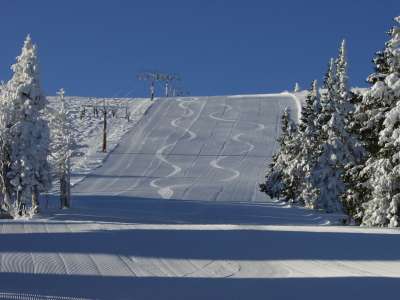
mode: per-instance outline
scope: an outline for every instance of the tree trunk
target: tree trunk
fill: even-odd
[[[70,208],[71,195],[71,191],[70,178],[69,173],[66,178],[67,178],[66,183],[67,196],[65,206],[66,208]]]
[[[107,152],[107,111],[104,107],[103,116],[104,114],[103,127],[103,143],[102,152]]]
[[[21,192],[17,190],[16,197],[16,202],[17,214],[21,216],[23,215],[23,211],[22,198]]]
[[[60,209],[68,207],[68,197],[67,184],[67,180],[66,175],[64,171],[61,171],[60,176]]]
[[[62,169],[60,173],[60,204],[62,209],[66,208],[70,208],[70,165],[69,158],[65,165]]]
[[[1,183],[2,185],[3,201],[7,210],[9,213],[12,207],[11,190],[11,185],[8,178],[7,177],[10,167],[10,157],[8,149],[3,145],[2,149],[3,153],[3,157],[1,161],[1,171],[0,169],[2,182]]]

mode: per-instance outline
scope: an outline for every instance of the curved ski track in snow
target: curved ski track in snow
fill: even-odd
[[[235,122],[236,120],[227,119],[220,117],[216,117],[215,114],[220,114],[220,112],[214,112],[210,114],[209,113],[209,117],[217,121],[230,122]],[[227,108],[223,111],[223,113],[228,112],[232,110],[232,106],[225,103],[221,105]]]
[[[211,166],[214,168],[224,170],[233,173],[233,175],[227,178],[221,179],[219,180],[223,182],[228,182],[234,180],[240,176],[240,172],[237,170],[229,168],[224,167],[220,165],[219,166],[219,162],[225,158],[227,157],[225,156],[219,156],[218,158],[214,159],[210,162],[210,166]]]
[[[184,113],[183,117],[186,118],[188,118],[194,115],[194,111],[188,106],[186,106],[186,104],[190,104],[194,102],[194,100],[190,100],[192,101],[178,99],[177,101],[179,101],[179,107],[188,112],[186,113]],[[177,125],[175,119],[173,122],[173,126],[176,127],[182,128],[185,132],[186,134],[187,132],[190,136],[188,139],[188,141],[194,140],[197,136],[196,133],[191,130],[189,129],[191,128],[184,128]]]
[[[227,157],[225,156],[220,156],[210,161],[209,165],[214,168],[224,170],[229,172],[234,173],[232,176],[222,179],[219,180],[222,182],[228,182],[233,180],[239,177],[241,173],[237,170],[229,168],[226,168],[220,165],[219,166],[219,162],[225,158]],[[209,113],[209,117],[217,121],[228,122],[237,122],[237,120],[221,118],[222,117],[216,117],[215,114],[219,114],[219,112],[214,112],[210,114]],[[226,108],[225,110],[224,108],[223,114],[232,110],[233,109],[231,105],[224,103],[225,104],[220,104]],[[233,138],[236,142],[242,142],[238,140]]]
[[[189,127],[183,127],[176,123],[184,118],[189,118],[193,116],[194,112],[192,109],[185,105],[185,103],[193,103],[195,100],[184,100],[178,99],[175,101],[179,102],[178,106],[185,111],[184,112],[183,115],[175,119],[170,122],[171,126],[184,130],[184,134],[188,133],[189,135],[188,141],[194,140],[197,136],[194,132],[190,130],[192,126],[198,119],[205,105],[203,102],[198,114],[192,121]],[[174,147],[178,143],[179,139],[175,141],[162,147],[156,151],[156,155],[157,159],[173,168],[173,171],[166,176],[165,178],[169,178],[174,176],[178,174],[182,171],[182,168],[175,164],[171,162],[164,156],[164,152],[166,149]],[[187,184],[179,184],[169,185],[162,187],[157,183],[164,178],[157,178],[151,181],[150,186],[157,189],[158,194],[164,199],[171,199],[174,194],[174,188],[184,186]]]
[[[249,148],[239,153],[240,155],[243,154],[251,152],[255,147],[254,144],[251,143],[247,141],[243,141],[239,138],[245,134],[241,133],[240,133],[233,136],[232,139],[233,140],[237,142],[246,144],[248,147]]]

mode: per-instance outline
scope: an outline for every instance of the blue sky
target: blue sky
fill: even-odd
[[[143,96],[147,94],[146,84],[135,79],[138,72],[148,70],[179,73],[182,78],[181,86],[193,95],[211,95],[278,92],[287,89],[291,89],[297,80],[302,87],[308,87],[311,79],[322,79],[329,57],[335,56],[341,39],[346,38],[348,42],[349,72],[351,85],[363,87],[366,76],[372,71],[371,59],[375,51],[381,49],[387,39],[385,32],[393,25],[393,17],[400,14],[400,2],[396,0],[375,1],[369,0],[304,1],[286,0],[275,1],[239,0],[235,1],[187,0],[150,1],[94,0],[42,1],[0,0],[0,79],[7,80],[11,75],[9,68],[18,54],[27,33],[31,33],[33,40],[38,44],[43,88],[50,95],[63,86],[69,95],[94,96]]]

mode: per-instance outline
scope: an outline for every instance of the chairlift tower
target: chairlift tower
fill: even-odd
[[[165,90],[165,97],[168,97],[170,94],[171,86],[171,82],[173,81],[180,80],[180,79],[179,75],[175,74],[170,74],[158,72],[154,72],[153,71],[149,72],[145,72],[139,73],[137,77],[139,80],[148,81],[150,84],[150,96],[151,100],[153,100],[155,96],[155,86],[156,82],[164,82]]]

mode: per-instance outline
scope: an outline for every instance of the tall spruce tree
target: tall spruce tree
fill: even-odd
[[[9,152],[8,154],[9,158],[7,174],[11,189],[6,193],[15,198],[15,203],[14,207],[16,213],[22,214],[25,207],[31,202],[32,213],[37,213],[39,210],[39,193],[49,188],[51,184],[50,175],[50,169],[47,159],[49,151],[49,131],[47,121],[43,119],[41,114],[47,103],[47,101],[41,89],[37,53],[37,49],[28,35],[24,43],[21,55],[17,57],[17,61],[12,67],[13,75],[10,81],[6,85],[4,99],[8,110],[8,114],[5,126],[7,130],[7,138],[5,145]]]
[[[400,140],[400,46],[400,27],[394,26],[389,32],[391,38],[386,44],[384,51],[379,54],[379,60],[384,67],[379,66],[376,68],[383,72],[369,77],[375,79],[375,83],[365,95],[365,102],[369,103],[375,101],[374,106],[378,112],[374,115],[379,122],[375,133],[377,134],[375,144],[370,158],[366,163],[362,171],[367,174],[368,183],[372,192],[370,197],[367,202],[362,205],[363,210],[362,224],[369,226],[385,226],[396,227],[400,226]],[[400,24],[400,16],[394,19]]]
[[[343,39],[340,46],[339,50],[339,54],[335,62],[336,67],[337,79],[337,86],[338,90],[337,93],[339,97],[340,101],[348,101],[350,97],[349,93],[350,93],[348,86],[347,64],[347,56],[346,41],[347,40]]]
[[[301,147],[296,163],[301,173],[302,178],[300,186],[299,202],[307,206],[316,196],[316,190],[313,186],[313,176],[312,171],[316,163],[318,156],[319,135],[320,131],[318,130],[316,121],[321,111],[320,97],[317,82],[315,79],[312,83],[311,88],[306,98],[305,104],[302,109],[302,114],[300,126],[299,125],[300,130],[299,137],[302,142]]]

